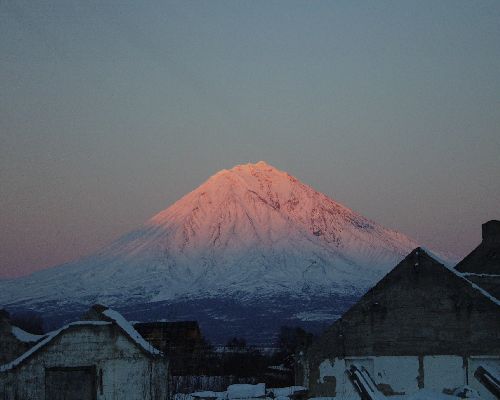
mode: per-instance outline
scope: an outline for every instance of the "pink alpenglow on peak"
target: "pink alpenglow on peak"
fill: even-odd
[[[216,173],[197,188],[154,216],[141,227],[125,235],[96,254],[80,261],[44,271],[25,278],[0,281],[0,304],[55,302],[63,302],[67,299],[88,299],[109,304],[120,304],[131,292],[137,302],[171,301],[181,297],[193,299],[237,296],[245,298],[286,295],[300,296],[305,293],[360,293],[378,280],[419,244],[403,234],[384,227],[344,206],[288,174],[260,160],[257,164],[244,164]]]

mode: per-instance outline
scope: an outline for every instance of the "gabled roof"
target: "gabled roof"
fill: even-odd
[[[121,314],[114,310],[108,308],[102,312],[103,315],[113,322],[117,324],[124,333],[130,338],[141,348],[148,353],[152,355],[159,355],[163,354],[159,350],[155,348],[141,336],[125,318]]]
[[[26,343],[34,343],[39,341],[46,337],[46,335],[39,335],[30,333],[16,326],[12,325],[11,328],[11,333],[20,341]]]
[[[130,322],[127,321],[120,313],[101,304],[94,304],[82,318],[85,320],[94,320],[109,321],[115,323],[126,335],[130,339],[143,351],[147,353],[147,355],[158,356],[162,355],[162,352],[157,349],[140,335]]]
[[[500,328],[500,301],[482,288],[469,280],[453,268],[445,265],[437,260],[430,252],[419,247],[415,249],[363,296],[312,345],[308,352],[311,357],[318,359],[323,356],[364,355],[413,355],[423,351],[429,354],[461,354],[462,352],[481,353],[487,348],[496,352],[500,351],[498,343]]]
[[[469,280],[473,282],[498,299],[500,296],[500,221],[492,220],[482,225],[482,241],[475,249],[456,265],[456,270]]]
[[[111,322],[99,321],[78,321],[66,325],[61,328],[50,333],[46,337],[16,359],[4,365],[0,366],[0,372],[4,372],[12,369],[20,365],[27,360],[33,355],[53,341],[57,337],[69,330],[79,326],[86,326],[93,325],[91,326],[102,325],[111,325]]]
[[[34,334],[28,332],[17,326],[12,324],[9,312],[2,308],[0,308],[0,324],[3,324],[7,331],[10,331],[14,338],[21,342],[34,344],[34,343],[39,341],[44,338],[47,334],[40,334],[42,335]]]
[[[43,340],[37,343],[31,348],[16,359],[4,365],[0,366],[0,372],[4,372],[12,369],[20,365],[32,357],[37,352],[51,343],[58,337],[68,331],[84,326],[99,326],[114,325],[118,327],[122,333],[138,347],[142,352],[151,357],[161,356],[163,354],[156,349],[142,337],[122,315],[116,311],[102,306],[92,307],[93,310],[99,309],[102,316],[102,320],[88,320],[72,322],[55,331],[48,333]]]
[[[496,275],[500,276],[500,221],[492,220],[482,225],[482,241],[475,249],[456,265],[456,270],[463,273],[467,273],[492,275]]]
[[[472,288],[480,293],[485,297],[487,298],[495,304],[499,306],[500,306],[500,299],[499,299],[493,294],[486,290],[481,286],[472,281],[467,273],[461,273],[455,269],[453,268],[448,267],[444,266],[453,273],[459,278],[462,279],[468,283]]]
[[[384,284],[387,277],[394,271],[404,264],[407,259],[414,257],[427,257],[435,266],[451,273],[456,277],[461,284],[464,284],[486,298],[487,299],[498,306],[500,306],[500,300],[498,299],[490,293],[467,278],[467,275],[462,273],[441,261],[439,257],[435,255],[429,250],[422,247],[417,247],[408,256],[395,267],[371,289],[362,297],[364,297],[373,290]]]

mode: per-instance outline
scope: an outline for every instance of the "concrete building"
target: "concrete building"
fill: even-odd
[[[192,352],[193,349],[204,346],[206,343],[203,337],[197,321],[157,321],[153,322],[138,322],[133,325],[136,331],[156,348],[167,354],[171,354],[177,352]]]
[[[134,324],[134,328],[150,343],[156,348],[168,355],[171,364],[170,373],[173,379],[178,376],[193,375],[203,375],[206,369],[203,364],[206,358],[207,346],[197,322],[195,321],[174,321],[170,322],[160,321],[154,322],[143,322]]]
[[[23,354],[6,364],[0,366],[0,398],[7,400],[21,399],[40,400],[77,400],[119,399],[156,400],[168,398],[168,362],[161,352],[145,341],[119,313],[101,306],[94,306],[86,316],[87,320],[71,323],[49,334]]]
[[[476,248],[456,266],[457,271],[461,272],[468,279],[489,292],[497,298],[500,298],[500,221],[496,220],[492,220],[482,225],[482,243]]]
[[[496,399],[500,394],[500,304],[499,300],[452,268],[445,266],[421,248],[417,248],[371,289],[337,321],[304,353],[299,358],[296,383],[309,388],[310,396],[372,399],[415,394],[420,388],[450,395],[456,389],[467,385],[478,392],[483,399]]]

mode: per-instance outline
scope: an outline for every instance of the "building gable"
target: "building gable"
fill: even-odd
[[[27,332],[18,327],[11,324],[9,313],[1,308],[0,311],[0,366],[15,359],[32,347],[39,341],[43,339],[45,335],[35,335]]]
[[[168,360],[163,357],[152,356],[140,346],[116,323],[105,321],[80,321],[64,327],[48,337],[13,362],[0,367],[0,397],[40,399],[49,398],[76,398],[80,399],[109,398],[166,399],[168,394]],[[93,387],[87,386],[88,391],[80,386],[93,383]]]
[[[464,273],[484,274],[493,275],[500,275],[500,221],[492,220],[482,225],[482,242],[468,255],[460,262],[456,266],[457,271]]]
[[[468,255],[460,262],[456,266],[456,270],[460,272],[470,280],[480,286],[494,296],[500,299],[500,221],[492,220],[482,225],[482,242]]]
[[[99,328],[110,326],[115,333],[113,335],[116,341],[119,335],[138,351],[148,358],[155,358],[162,357],[162,353],[145,340],[125,319],[122,315],[115,311],[106,307],[100,306],[94,306],[88,314],[97,311],[100,318],[96,318],[79,321],[68,324],[59,329],[48,334],[34,346],[9,363],[4,365],[0,365],[0,372],[7,371],[17,367],[25,363],[36,354],[50,346],[54,343],[63,340],[72,335],[78,335],[79,331],[92,328],[97,335]],[[92,339],[89,343],[94,344]]]
[[[500,354],[500,306],[496,300],[468,281],[433,258],[422,249],[418,247],[371,289],[328,330],[308,352],[313,359],[317,353],[319,358],[332,357],[378,355],[461,354]]]

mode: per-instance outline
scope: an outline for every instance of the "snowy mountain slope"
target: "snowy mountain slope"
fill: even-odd
[[[98,253],[82,260],[42,271],[23,278],[0,281],[0,304],[34,307],[41,304],[86,304],[98,302],[119,307],[128,304],[210,298],[236,298],[240,300],[282,296],[300,297],[310,295],[359,294],[375,282],[419,244],[401,233],[383,227],[336,202],[287,174],[263,162],[238,166],[218,172],[199,187],[153,217],[138,229],[124,236]]]

